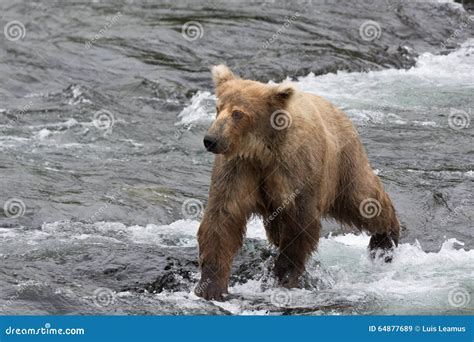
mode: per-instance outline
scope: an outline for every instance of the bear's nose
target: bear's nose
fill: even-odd
[[[213,137],[207,136],[205,136],[203,142],[205,147],[207,151],[212,152],[214,152],[216,148],[217,144],[217,139]]]

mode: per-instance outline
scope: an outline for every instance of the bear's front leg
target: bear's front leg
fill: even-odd
[[[255,212],[258,192],[258,179],[254,176],[255,172],[241,165],[224,164],[221,159],[216,159],[214,166],[209,195],[209,200],[198,233],[198,238],[201,270],[202,270],[201,280],[195,290],[196,295],[209,300],[223,300],[227,290],[229,277],[234,256],[242,245],[247,221],[251,214]]]
[[[279,254],[275,262],[274,272],[281,286],[289,288],[298,287],[299,279],[305,270],[305,264],[312,252],[316,249],[318,242],[321,228],[319,219],[314,218],[310,215],[305,216],[300,210],[299,213],[290,214],[285,212],[282,216],[283,224],[283,228],[280,233]]]
[[[202,272],[200,281],[195,290],[195,294],[208,300],[224,300],[224,295],[227,294],[228,281],[234,256],[242,244],[246,221],[246,217],[229,217],[223,212],[210,209],[206,211],[198,232],[198,238],[200,254],[200,263]]]

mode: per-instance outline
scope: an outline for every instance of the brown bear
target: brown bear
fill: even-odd
[[[200,283],[195,290],[196,294],[206,299],[223,300],[227,290],[233,258],[243,242],[247,220],[254,214],[262,217],[268,238],[280,251],[275,261],[274,274],[283,287],[296,287],[305,268],[305,262],[316,248],[320,235],[320,220],[325,217],[333,218],[347,226],[354,226],[371,234],[369,248],[371,257],[382,254],[387,262],[391,260],[390,251],[398,245],[399,225],[394,208],[378,177],[374,174],[354,126],[342,111],[326,100],[316,95],[300,91],[290,82],[274,85],[238,78],[224,64],[212,68],[217,98],[217,112],[215,120],[204,138],[205,149],[215,154],[208,201],[198,233],[200,261],[202,271]]]

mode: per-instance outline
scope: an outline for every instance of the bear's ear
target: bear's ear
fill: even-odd
[[[273,96],[272,94],[273,99],[277,101],[277,102],[284,103],[289,99],[290,99],[292,95],[296,92],[296,88],[292,83],[288,82],[284,82],[279,85],[273,88]]]
[[[217,89],[219,87],[223,84],[228,81],[236,78],[235,76],[230,69],[226,66],[222,64],[218,65],[211,68],[211,70],[214,82],[214,83]]]

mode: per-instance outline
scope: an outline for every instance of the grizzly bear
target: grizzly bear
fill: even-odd
[[[238,78],[224,64],[211,68],[217,96],[217,115],[203,140],[206,150],[215,154],[208,201],[198,233],[201,280],[195,290],[197,295],[209,300],[222,300],[227,293],[228,281],[234,256],[242,245],[247,221],[253,214],[262,217],[268,239],[280,251],[275,261],[273,271],[280,285],[288,288],[297,286],[305,268],[305,263],[318,244],[322,218],[333,218],[347,226],[354,226],[371,234],[369,249],[371,257],[382,256],[386,262],[391,261],[391,251],[398,245],[399,225],[392,202],[369,164],[368,157],[350,120],[342,111],[326,100],[314,94],[302,92],[289,82],[273,85]]]

